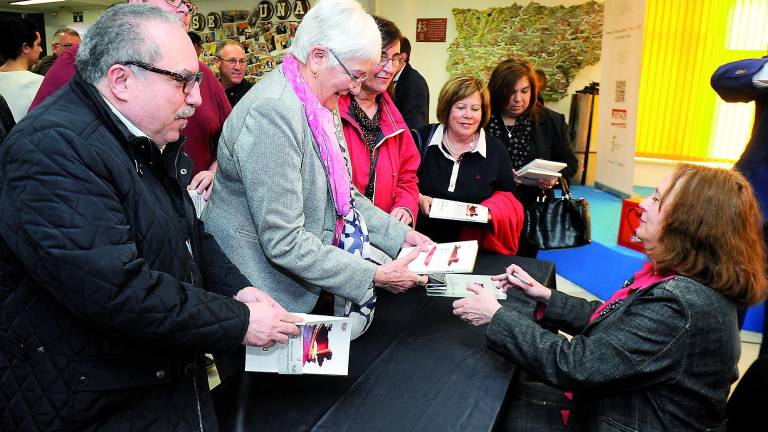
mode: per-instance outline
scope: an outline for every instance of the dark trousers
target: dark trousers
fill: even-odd
[[[727,405],[728,432],[767,430],[768,426],[763,411],[768,405],[768,356],[761,356],[754,362],[742,377],[730,398]]]
[[[528,374],[524,371],[520,370],[506,397],[504,413],[497,428],[506,432],[561,432],[575,430],[564,425],[562,410],[572,410],[574,404],[564,395],[564,391],[543,383]]]

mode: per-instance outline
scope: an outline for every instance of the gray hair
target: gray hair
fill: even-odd
[[[152,23],[165,23],[180,26],[179,19],[172,14],[156,7],[137,4],[121,4],[108,8],[89,29],[81,43],[77,56],[77,70],[86,82],[95,85],[105,77],[109,68],[116,64],[120,64],[128,62],[141,62],[152,64],[161,56],[161,47],[154,41],[147,38],[145,30]],[[137,75],[141,76],[142,71],[134,69]]]
[[[80,34],[74,29],[68,27],[64,27],[59,29],[54,33],[53,38],[56,43],[60,42],[60,36],[63,34],[67,34],[71,36],[80,38]]]
[[[298,28],[290,50],[299,61],[306,63],[311,50],[316,44],[331,49],[342,60],[349,59],[370,60],[375,62],[380,59],[382,45],[380,32],[373,18],[355,0],[322,0],[309,9]],[[329,56],[330,65],[337,63],[333,56]]]

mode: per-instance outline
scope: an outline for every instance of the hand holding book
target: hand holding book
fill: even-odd
[[[543,159],[535,159],[518,170],[513,170],[515,177],[515,181],[519,184],[524,184],[532,186],[536,186],[543,190],[551,189],[556,183],[558,179],[563,175],[559,172],[568,165],[561,162],[551,161]]]
[[[386,290],[396,294],[402,293],[422,282],[422,278],[408,267],[418,256],[421,252],[419,247],[402,249],[409,251],[405,254],[401,253],[397,259],[377,267],[373,282],[375,286]]]

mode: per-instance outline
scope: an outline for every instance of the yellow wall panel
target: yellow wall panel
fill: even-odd
[[[752,105],[730,106],[722,103],[710,86],[710,77],[717,67],[727,62],[746,57],[760,57],[768,46],[768,0],[647,0],[639,106],[636,151],[637,156],[677,160],[731,162],[735,161],[743,149],[750,132],[753,113]]]

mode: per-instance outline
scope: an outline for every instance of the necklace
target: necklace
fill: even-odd
[[[508,127],[507,126],[502,119],[501,123],[506,131],[509,139],[513,138],[512,137],[512,134]]]
[[[456,152],[453,147],[454,144],[446,131],[445,135],[445,139],[446,147],[451,155],[458,163],[463,155],[465,153],[474,151],[477,144],[477,140],[475,139],[476,135],[474,133],[472,138],[472,142],[468,148],[468,149],[462,152]]]
[[[510,130],[504,120],[504,115],[500,115],[499,118],[500,122],[504,128],[507,133],[509,139],[513,138],[512,137],[512,134]],[[514,123],[510,126],[514,127]],[[512,120],[515,120],[515,118],[512,118]]]

